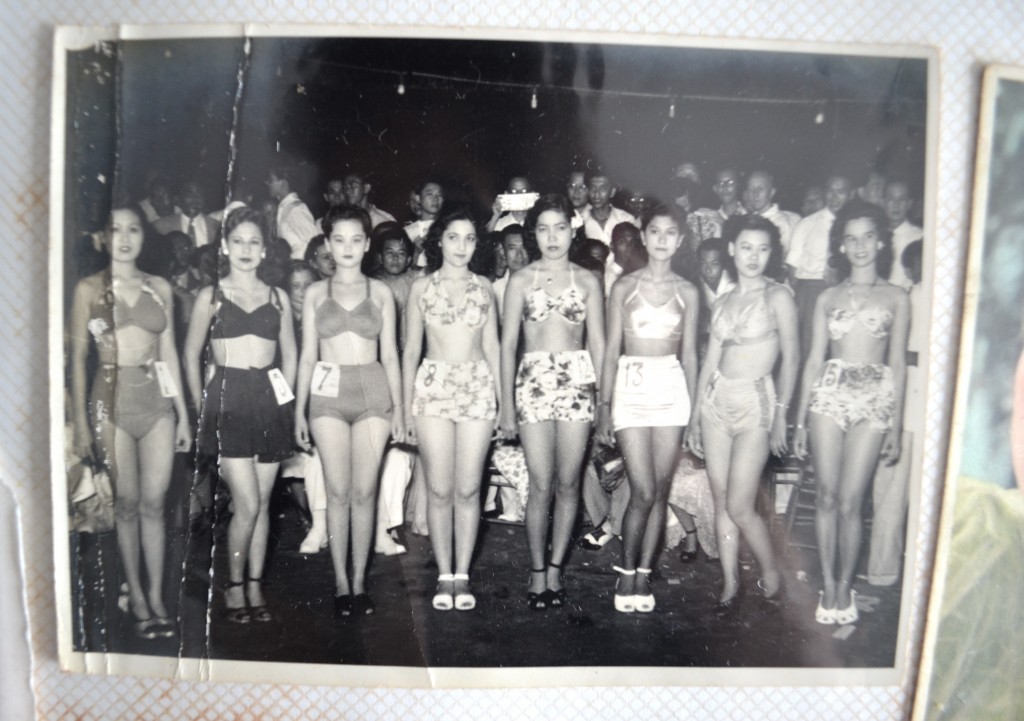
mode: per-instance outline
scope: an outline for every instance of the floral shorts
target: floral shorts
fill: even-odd
[[[417,372],[415,380],[413,399],[413,416],[437,417],[456,422],[474,420],[493,420],[497,414],[497,403],[495,393],[495,382],[486,361],[449,362],[424,359]]]
[[[590,355],[585,351],[567,351],[558,353],[536,352],[525,353],[518,369],[515,386],[515,397],[518,423],[523,424],[536,423],[546,421],[571,421],[592,422],[594,418],[594,402],[592,386],[595,380],[595,373]]]
[[[881,431],[888,431],[892,426],[895,409],[895,394],[891,369],[884,364],[868,363],[853,363],[834,359],[827,362],[821,377],[813,389],[811,396],[810,411],[833,419],[844,431],[861,422],[866,422],[869,427]]]

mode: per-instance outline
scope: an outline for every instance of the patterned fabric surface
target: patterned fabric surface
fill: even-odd
[[[19,504],[22,551],[33,657],[32,679],[40,719],[409,718],[674,718],[681,715],[722,719],[903,718],[910,709],[918,652],[899,686],[884,688],[750,688],[558,689],[415,691],[179,682],[167,680],[61,674],[56,658],[50,504],[47,393],[46,304],[50,102],[53,24],[298,22],[540,29],[563,32],[554,39],[572,40],[570,31],[651,32],[698,37],[789,39],[835,43],[904,43],[941,48],[937,216],[934,302],[932,306],[931,367],[921,508],[923,520],[910,544],[918,564],[908,642],[915,650],[920,642],[941,484],[959,323],[981,64],[989,62],[1024,63],[1024,6],[1015,0],[962,2],[891,3],[884,0],[782,0],[774,3],[697,1],[566,3],[555,0],[530,0],[520,3],[478,3],[351,0],[336,3],[283,0],[256,4],[227,0],[173,0],[152,4],[115,0],[86,3],[44,0],[31,3],[4,2],[1,17],[4,112],[0,135],[3,212],[12,224],[4,240],[8,273],[0,288],[3,385],[0,394],[7,411],[0,419],[0,433],[4,439],[0,472]]]

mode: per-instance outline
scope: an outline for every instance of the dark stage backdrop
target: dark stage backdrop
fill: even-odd
[[[512,174],[526,174],[540,190],[563,190],[569,165],[587,160],[601,162],[621,184],[662,195],[672,167],[685,159],[700,163],[708,186],[714,170],[724,165],[773,170],[782,207],[797,208],[804,189],[835,168],[859,179],[870,169],[907,177],[919,198],[923,184],[926,65],[922,60],[683,48],[406,39],[255,39],[249,48],[238,39],[132,41],[119,45],[119,184],[141,198],[149,176],[196,177],[202,182],[209,211],[223,206],[228,195],[265,195],[266,170],[279,160],[298,164],[305,170],[299,190],[316,213],[320,208],[323,182],[352,168],[370,175],[375,203],[404,219],[409,190],[429,176],[441,179],[449,196],[487,207]]]

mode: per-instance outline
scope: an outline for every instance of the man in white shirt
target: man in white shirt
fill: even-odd
[[[743,200],[745,206],[749,212],[763,216],[779,228],[784,255],[789,249],[792,232],[796,225],[801,219],[797,213],[781,210],[774,200],[776,192],[773,175],[763,170],[755,170],[749,175]]]
[[[291,249],[290,258],[302,261],[307,246],[311,239],[321,233],[308,207],[292,189],[292,171],[285,167],[278,167],[271,171],[266,182],[270,194],[278,200],[277,217],[277,235],[288,243]]]
[[[413,263],[413,267],[420,268],[426,266],[426,261],[423,251],[423,240],[440,211],[444,200],[443,188],[439,182],[429,179],[416,191],[416,198],[419,204],[419,219],[405,225],[404,230],[416,248],[416,257]]]
[[[374,204],[370,203],[368,197],[373,186],[359,174],[354,172],[348,174],[343,181],[344,198],[351,205],[360,207],[367,211],[371,220],[371,226],[375,227],[383,222],[395,221],[394,216],[377,208]]]
[[[340,178],[332,178],[327,183],[325,187],[325,191],[322,196],[326,206],[323,216],[316,218],[315,223],[318,229],[322,229],[322,220],[332,208],[339,207],[347,202],[344,187],[344,181]]]
[[[893,261],[889,281],[894,284],[909,290],[913,284],[907,276],[901,261],[903,252],[908,245],[914,241],[923,239],[923,229],[909,222],[907,217],[911,204],[908,184],[904,181],[894,180],[886,185],[883,198],[883,206],[889,219],[892,232]]]
[[[739,172],[729,167],[718,171],[713,189],[720,202],[719,209],[701,208],[689,214],[687,220],[694,242],[698,244],[704,240],[715,237],[721,237],[723,222],[733,215],[745,215],[746,210],[740,200],[741,180]]]
[[[504,295],[510,276],[529,264],[529,259],[524,243],[524,228],[516,223],[505,227],[501,232],[502,236],[501,242],[506,262],[506,273],[492,284],[498,306],[499,316],[503,313],[503,307]]]
[[[506,227],[514,224],[522,226],[525,221],[527,210],[519,210],[504,212],[501,205],[500,201],[496,198],[492,206],[492,215],[486,225],[486,230],[490,232],[501,231]],[[515,176],[510,179],[505,193],[509,195],[523,195],[532,192],[531,184],[528,179],[522,176]]]
[[[217,241],[221,225],[214,219],[203,213],[203,194],[197,181],[189,180],[182,183],[177,200],[180,210],[154,221],[154,229],[161,234],[166,234],[172,231],[180,231],[188,235],[197,248]]]
[[[585,216],[590,211],[589,195],[584,171],[574,169],[570,172],[566,189],[566,195],[573,207],[574,215],[571,226],[575,229],[583,225]]]
[[[825,207],[801,220],[795,227],[792,233],[790,247],[785,259],[795,293],[801,337],[801,353],[810,346],[813,311],[818,295],[831,284],[827,266],[829,251],[829,234],[837,212],[846,204],[852,193],[851,183],[845,176],[833,175],[827,179],[825,186]]]
[[[151,179],[149,183],[147,197],[140,201],[139,205],[149,223],[154,224],[158,219],[172,215],[176,209],[173,202],[171,185],[165,178],[158,176]]]
[[[631,223],[639,228],[639,222],[628,212],[612,206],[611,201],[617,191],[617,187],[603,170],[599,169],[588,174],[587,180],[588,192],[591,207],[584,217],[584,226],[586,238],[593,238],[601,241],[610,248],[612,240],[612,232],[616,225],[622,222],[627,222]]]

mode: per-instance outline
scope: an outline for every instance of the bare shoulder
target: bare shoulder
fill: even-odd
[[[780,307],[795,307],[795,302],[792,290],[786,284],[775,283],[768,289],[768,297],[769,301],[773,306]]]
[[[593,273],[580,266],[574,264],[573,268],[575,275],[575,280],[578,285],[583,288],[589,293],[598,293],[602,291],[601,283],[597,276]]]
[[[635,271],[629,274],[621,276],[614,282],[609,293],[609,301],[617,304],[621,304],[625,295],[631,292],[635,289],[639,281],[639,271]]]
[[[287,308],[290,302],[289,296],[285,290],[281,288],[272,287],[272,291],[276,296],[278,300],[282,307]]]
[[[378,279],[373,278],[369,278],[370,295],[377,300],[382,302],[393,298],[394,296],[393,292],[388,284]]]
[[[106,281],[104,277],[104,270],[81,279],[76,286],[76,291],[83,294],[86,297],[93,297],[101,293],[106,285]]]
[[[154,275],[146,275],[144,282],[148,284],[154,291],[164,299],[169,299],[172,295],[172,289],[170,283],[162,277]]]

